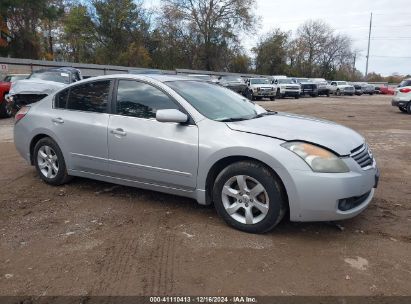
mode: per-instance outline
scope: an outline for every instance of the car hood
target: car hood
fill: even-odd
[[[263,83],[261,84],[254,84],[250,85],[250,88],[267,88],[272,89],[270,88],[275,88],[275,86],[271,84],[267,83]]]
[[[51,81],[37,79],[35,80],[28,79],[24,80],[20,80],[14,83],[13,84],[10,90],[10,95],[23,94],[46,94],[48,95],[55,91],[60,89],[68,85],[63,83]]]
[[[289,113],[278,113],[275,115],[269,115],[261,118],[227,123],[228,127],[233,130],[271,137],[277,138],[286,141],[303,141],[313,143],[330,149],[341,156],[350,154],[352,150],[358,147],[364,143],[364,139],[361,135],[349,128],[343,126],[336,123],[307,116],[297,115]]]

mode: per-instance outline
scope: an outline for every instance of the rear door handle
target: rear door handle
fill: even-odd
[[[111,130],[111,133],[115,135],[124,136],[128,135],[127,134],[123,129],[119,128]]]
[[[62,118],[58,117],[59,118],[54,118],[53,117],[52,122],[60,124],[63,124],[64,122],[64,120]]]

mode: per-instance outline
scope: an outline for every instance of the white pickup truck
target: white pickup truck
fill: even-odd
[[[331,81],[330,85],[331,84],[330,88],[332,92],[333,93],[338,96],[343,95],[348,95],[352,96],[355,94],[355,90],[354,86],[350,85],[345,81]]]
[[[275,100],[276,93],[277,89],[276,85],[270,83],[269,79],[265,78],[249,78],[246,82],[247,87],[245,93],[246,97],[250,100],[260,100],[265,97],[270,98],[271,101]]]
[[[291,78],[274,78],[273,80],[273,84],[277,85],[277,91],[276,95],[278,98],[293,97],[297,100],[300,96],[301,92],[301,86],[293,81]]]

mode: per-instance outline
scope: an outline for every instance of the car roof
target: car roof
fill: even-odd
[[[195,78],[191,77],[177,75],[155,74],[109,74],[111,75],[107,75],[92,77],[82,81],[81,82],[95,81],[101,79],[120,78],[124,78],[140,80],[147,80],[152,79],[160,82],[179,81],[197,81]]]
[[[78,72],[79,70],[75,68],[71,67],[59,67],[57,68],[41,69],[33,71],[32,73],[40,73],[52,71],[57,72]]]

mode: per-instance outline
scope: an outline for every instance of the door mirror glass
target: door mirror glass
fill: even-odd
[[[156,120],[160,122],[165,122],[182,123],[186,123],[188,120],[188,116],[180,111],[175,109],[164,109],[160,110],[157,110],[156,115]]]

